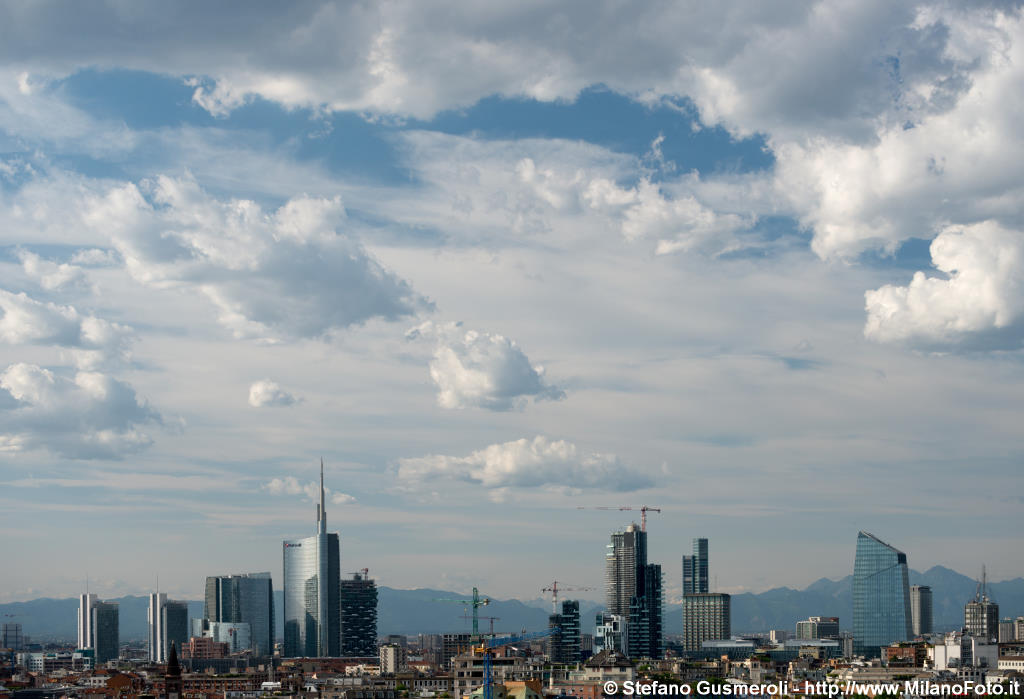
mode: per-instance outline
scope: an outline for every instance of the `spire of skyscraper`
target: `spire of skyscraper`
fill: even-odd
[[[327,530],[326,520],[325,503],[324,470],[323,460],[321,457],[320,482],[320,498],[318,508],[318,534],[325,534]]]

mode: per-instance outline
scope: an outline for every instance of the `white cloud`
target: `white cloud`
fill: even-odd
[[[9,366],[0,376],[0,451],[18,452],[42,448],[64,457],[80,459],[103,458],[116,459],[149,446],[153,439],[141,429],[147,424],[160,424],[163,420],[158,413],[137,399],[135,392],[130,386],[101,373],[80,371],[69,379],[32,364],[19,363]]]
[[[133,183],[117,187],[93,201],[85,215],[92,228],[109,234],[132,276],[138,281],[160,287],[183,285],[199,288],[218,310],[220,322],[238,337],[255,337],[271,340],[301,337],[318,337],[374,318],[397,319],[429,305],[403,282],[369,256],[360,245],[336,231],[346,216],[340,200],[298,196],[270,214],[253,201],[238,199],[220,201],[206,194],[192,178],[176,179],[162,176],[142,185],[152,196],[152,204]]]
[[[253,407],[285,407],[293,405],[300,401],[301,399],[283,389],[275,382],[268,380],[261,380],[251,384],[248,399],[249,405]]]
[[[523,407],[527,398],[557,400],[564,397],[564,393],[558,388],[545,382],[543,367],[533,365],[515,342],[500,335],[463,329],[459,323],[437,324],[429,321],[408,332],[408,338],[428,337],[436,339],[436,347],[430,365],[430,375],[438,389],[438,403],[442,408],[456,409],[476,407],[500,411]]]
[[[38,283],[41,288],[47,291],[70,290],[88,291],[90,287],[86,274],[81,268],[73,264],[57,263],[25,250],[19,250],[17,254],[22,263],[23,270],[29,278]]]
[[[553,441],[542,435],[531,440],[523,439],[492,445],[463,457],[437,455],[400,459],[398,463],[398,479],[407,485],[427,484],[437,480],[457,480],[478,484],[488,489],[529,488],[552,486],[594,490],[629,491],[643,488],[652,484],[647,477],[625,466],[614,454],[584,453],[574,444],[561,440]]]
[[[930,245],[933,264],[945,277],[929,277],[918,271],[907,286],[888,285],[866,293],[867,320],[864,332],[867,337],[882,342],[898,342],[929,349],[1017,349],[1024,341],[1024,234],[1005,229],[993,221],[965,227],[950,227],[939,234]]]
[[[0,289],[0,341],[16,345],[54,345],[69,348],[75,363],[81,369],[92,369],[120,366],[130,360],[131,328],[89,315],[82,315],[73,307],[37,301],[22,293],[16,294]]]
[[[666,197],[661,187],[644,177],[635,187],[625,189],[606,179],[598,178],[591,181],[582,196],[593,208],[613,212],[622,219],[620,224],[623,235],[630,240],[649,238],[657,241],[656,254],[663,254],[696,250],[718,255],[744,246],[735,234],[741,230],[750,228],[756,221],[755,217],[745,217],[730,213],[718,213],[701,203],[691,192],[699,187],[699,180],[695,175],[673,183],[675,189],[686,189],[671,197]],[[685,183],[690,185],[684,188],[678,185]]]
[[[264,484],[263,489],[274,495],[302,495],[311,501],[319,502],[319,483],[315,482],[303,483],[293,476],[284,477],[276,477]],[[325,494],[332,504],[351,504],[358,501],[355,497],[346,493],[332,492],[330,488],[324,487]]]

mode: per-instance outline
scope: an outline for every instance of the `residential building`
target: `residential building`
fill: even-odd
[[[385,675],[394,674],[408,671],[406,651],[404,646],[394,643],[380,645],[379,654],[379,660],[380,674]]]
[[[882,648],[895,642],[909,640],[913,637],[907,560],[906,554],[862,530],[858,535],[852,587],[853,595],[853,618],[854,652],[860,655],[879,657]]]
[[[628,639],[628,622],[625,617],[601,612],[596,615],[593,648],[594,656],[606,650],[614,651],[624,655],[628,649],[627,645]]]
[[[699,593],[684,595],[683,600],[683,649],[689,651],[702,650],[706,641],[730,639],[731,635],[731,598],[729,594],[721,593]]]
[[[663,653],[662,600],[662,584],[661,565],[647,563],[647,534],[634,523],[628,526],[625,531],[613,533],[606,554],[606,601],[609,614],[627,618],[627,640],[628,654],[632,657],[660,658]]]
[[[929,585],[915,585],[910,587],[910,594],[912,625],[912,633],[914,637],[930,634],[933,632],[933,612],[932,591]]]
[[[998,643],[1008,643],[1017,640],[1015,634],[1015,628],[1014,621],[1008,617],[998,622]]]
[[[975,597],[965,605],[965,617],[964,628],[968,634],[990,641],[997,641],[999,632],[999,606],[988,597],[986,576],[984,566],[981,580],[978,585]]]
[[[375,581],[369,578],[367,571],[353,573],[351,579],[341,581],[341,655],[347,657],[369,657],[377,654],[377,618],[378,594]]]
[[[796,627],[795,638],[799,640],[824,639],[838,639],[839,635],[839,617],[829,617],[813,616],[804,621],[797,622]]]
[[[252,652],[258,656],[272,656],[275,637],[273,588],[270,572],[259,573],[239,574],[207,577],[205,593],[204,618],[211,622],[244,623],[248,625]]]
[[[549,616],[549,628],[559,630],[549,638],[550,658],[553,663],[574,664],[579,662],[581,653],[580,620],[579,602],[575,600],[563,600],[561,606],[561,612]]]
[[[188,604],[184,601],[169,600],[166,593],[151,593],[147,612],[149,657],[152,662],[163,663],[168,661],[171,645],[179,647],[185,644],[189,637]]]
[[[321,461],[320,497],[317,507],[317,533],[310,538],[283,541],[284,599],[284,657],[335,657],[340,655],[341,646],[340,569],[340,539],[337,533],[327,533],[323,465]]]

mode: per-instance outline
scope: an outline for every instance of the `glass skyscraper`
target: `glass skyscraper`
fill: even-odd
[[[283,541],[284,597],[284,657],[336,657],[340,655],[341,644],[340,573],[340,546],[338,533],[327,533],[323,476],[323,465],[321,461],[320,499],[317,509],[317,534],[309,538]]]
[[[906,554],[885,543],[869,533],[861,531],[858,535],[852,587],[853,597],[853,618],[854,652],[859,655],[878,656],[881,648],[894,642],[910,640],[913,636],[908,571]]]
[[[271,576],[269,572],[247,574],[207,577],[206,584],[204,618],[212,622],[248,623],[250,630],[253,653],[258,656],[273,656],[274,628],[274,608]]]
[[[632,657],[660,658],[663,651],[662,602],[662,574],[660,565],[647,563],[647,546],[646,533],[632,523],[625,531],[613,533],[606,554],[606,598],[609,613],[621,619],[626,624],[628,654]]]
[[[683,595],[709,593],[709,572],[708,539],[704,538],[694,538],[692,542],[693,554],[682,558],[683,581]]]

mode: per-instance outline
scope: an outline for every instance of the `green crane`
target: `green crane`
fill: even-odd
[[[435,598],[433,601],[438,602],[445,602],[458,603],[472,606],[472,635],[474,642],[479,639],[479,618],[478,611],[479,607],[490,604],[490,599],[479,595],[478,589],[475,586],[472,591],[472,599]]]

